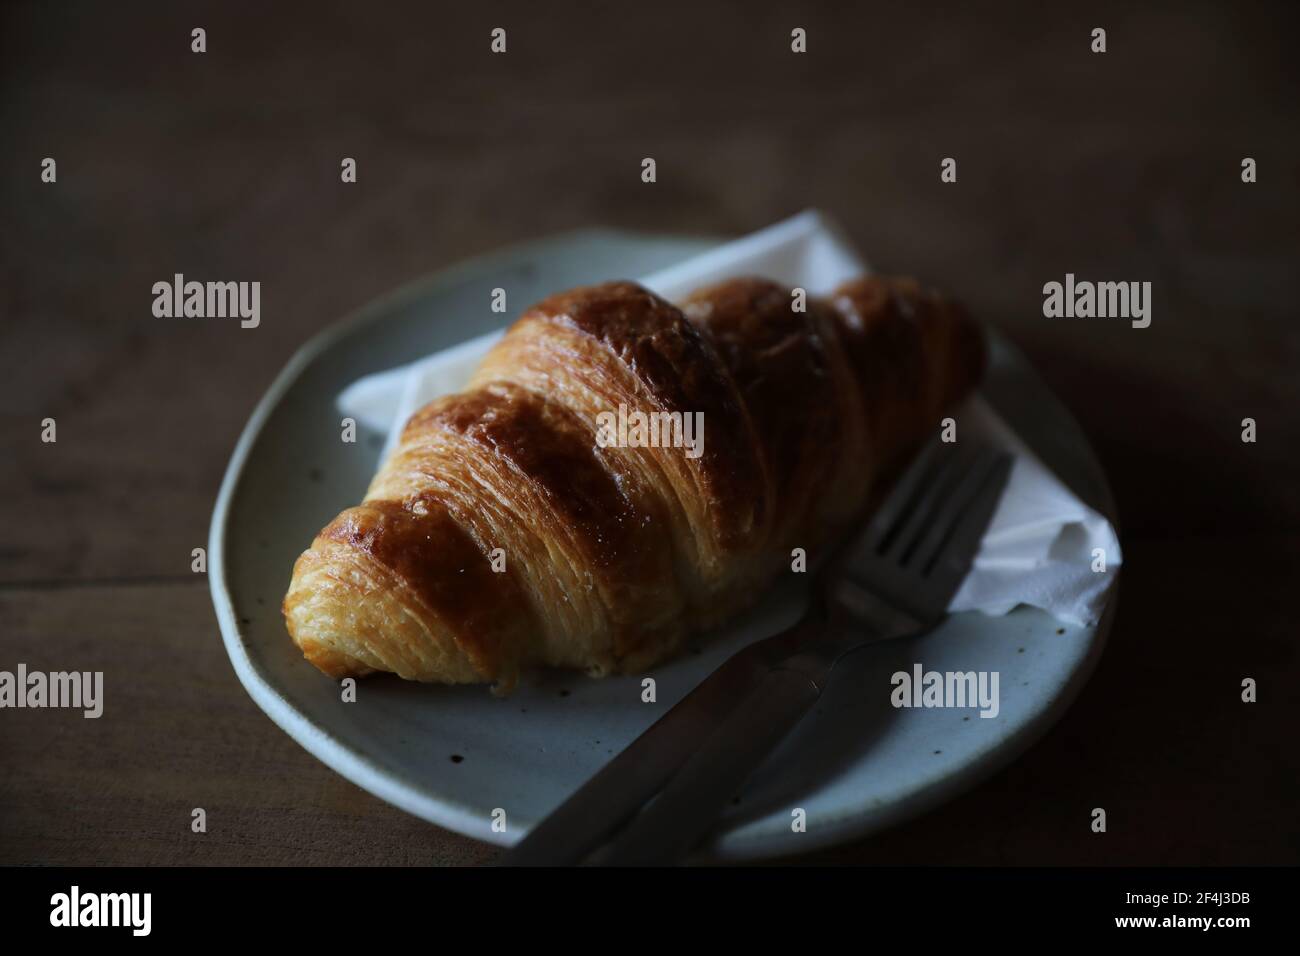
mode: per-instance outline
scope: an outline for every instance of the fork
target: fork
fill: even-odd
[[[925,633],[946,617],[948,604],[968,571],[1007,480],[1013,458],[986,446],[947,444],[932,441],[904,473],[868,523],[818,573],[808,614],[792,628],[737,652],[502,858],[506,865],[579,863],[621,826],[626,824],[597,860],[604,865],[661,865],[681,859],[709,833],[727,804],[751,774],[819,699],[838,662],[857,651],[884,641]]]

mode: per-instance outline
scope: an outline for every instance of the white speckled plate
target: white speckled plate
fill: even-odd
[[[492,287],[510,287],[512,303],[525,304],[572,285],[649,273],[707,249],[715,242],[588,230],[522,246],[448,270],[384,298],[304,345],[259,403],[232,456],[213,515],[209,543],[211,589],[226,648],[242,684],[272,720],[323,762],[370,792],[426,820],[492,843],[512,844],[744,642],[781,630],[799,614],[799,593],[778,587],[748,618],[656,671],[658,702],[641,703],[639,678],[594,679],[552,673],[524,683],[511,698],[497,699],[481,687],[450,688],[412,684],[387,675],[361,681],[356,703],[343,703],[338,685],[306,664],[285,631],[279,607],[295,558],[339,510],[359,501],[376,468],[384,435],[363,433],[356,444],[341,443],[335,399],[342,388],[364,374],[390,368],[504,325],[511,319],[486,309]],[[702,857],[731,860],[795,853],[864,834],[910,817],[970,786],[1024,750],[1064,711],[1086,679],[1101,649],[1115,605],[1115,589],[1098,628],[1065,627],[1042,612],[1022,608],[1003,618],[961,613],[922,639],[859,654],[843,667],[816,710],[752,778]],[[1013,350],[994,336],[993,365],[984,393],[1014,428],[1086,503],[1116,520],[1105,478],[1074,421]],[[891,708],[889,675],[916,662],[933,671],[1000,671],[1001,714],[982,720],[974,710]],[[791,832],[792,807],[807,811],[807,831]],[[492,812],[505,809],[506,831],[492,831]]]

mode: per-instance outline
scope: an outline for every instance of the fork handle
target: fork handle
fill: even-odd
[[[800,667],[778,665],[708,737],[654,801],[625,828],[606,853],[596,859],[605,866],[641,866],[668,865],[682,859],[713,827],[728,803],[756,768],[820,698],[821,683]]]

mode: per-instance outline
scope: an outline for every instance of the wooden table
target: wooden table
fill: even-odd
[[[484,863],[499,852],[391,809],[316,762],[262,715],[237,683],[220,642],[204,576],[190,573],[230,451],[255,402],[297,346],[341,315],[410,278],[510,242],[594,224],[666,232],[744,233],[811,205],[831,210],[878,269],[912,273],[955,293],[1020,346],[1080,419],[1109,472],[1121,511],[1126,571],[1111,645],[1075,708],[1026,756],[969,795],[878,837],[808,857],[813,862],[1123,864],[1289,862],[1300,860],[1296,626],[1290,608],[1300,576],[1300,229],[1293,29],[1283,6],[1167,14],[1115,9],[1060,16],[1027,1],[1004,13],[784,9],[601,7],[576,20],[535,4],[487,16],[470,4],[433,20],[416,4],[405,16],[334,3],[297,16],[227,6],[5,6],[0,32],[2,414],[0,668],[104,670],[111,693],[100,721],[64,711],[0,711],[0,863],[207,864]],[[1045,320],[1040,287],[1065,275],[1154,283],[1153,325],[1140,331],[1118,320]],[[174,274],[261,281],[263,324],[153,318],[151,285]],[[488,31],[507,27],[508,54],[491,55]],[[809,53],[789,52],[792,27],[808,29]],[[1108,808],[1108,833],[1089,831],[1091,807]],[[958,183],[940,183],[940,159],[958,159]],[[358,183],[339,182],[343,156],[358,159]],[[1108,53],[1090,53],[1092,27],[1108,29]],[[1240,702],[1243,677],[1259,681],[1259,703]],[[1240,181],[1242,157],[1258,160],[1258,183]],[[1240,442],[1242,418],[1258,420],[1258,443]],[[208,833],[191,833],[191,808],[206,808]],[[644,156],[657,159],[658,182],[640,182]],[[39,440],[43,418],[57,419],[57,444]],[[194,26],[207,29],[207,53],[190,52]],[[45,156],[57,159],[57,183],[39,180]]]

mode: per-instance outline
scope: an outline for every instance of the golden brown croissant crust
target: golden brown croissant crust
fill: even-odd
[[[788,562],[795,546],[812,553],[860,516],[880,478],[910,453],[947,410],[976,386],[986,361],[981,333],[960,307],[903,278],[869,277],[844,284],[829,297],[795,309],[791,290],[760,278],[733,280],[699,290],[678,308],[631,282],[613,282],[554,295],[529,309],[486,356],[466,391],[435,400],[412,416],[393,455],[382,465],[361,505],[343,511],[298,559],[284,607],[288,630],[309,661],[335,678],[384,670],[421,681],[512,683],[521,669],[536,665],[582,668],[593,674],[644,669],[671,653],[689,632],[710,627],[747,604]],[[598,417],[620,409],[703,417],[702,447],[622,447],[597,440]]]

